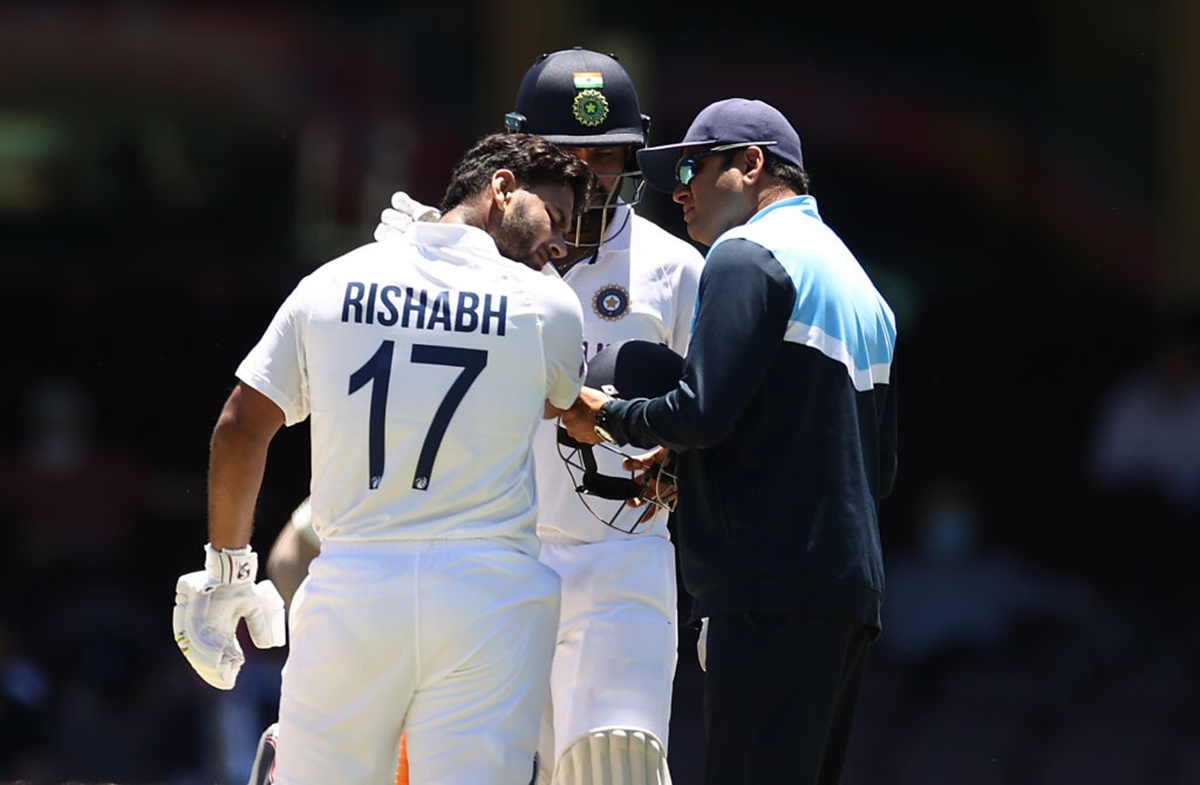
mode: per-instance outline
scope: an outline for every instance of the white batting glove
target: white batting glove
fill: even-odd
[[[706,671],[707,649],[708,625],[709,617],[703,617],[697,643],[697,653],[700,666],[702,671]]]
[[[440,219],[441,213],[438,209],[421,203],[411,198],[403,190],[393,193],[391,200],[391,208],[384,209],[381,214],[381,220],[374,233],[375,240],[381,242],[403,234],[416,221],[427,221],[434,222]]]
[[[250,547],[219,551],[206,543],[206,570],[185,574],[178,579],[173,617],[175,640],[188,662],[205,681],[220,689],[232,689],[245,658],[236,636],[238,622],[244,618],[253,643],[259,648],[279,647],[286,643],[284,602],[269,579],[255,584],[258,568],[257,556]]]

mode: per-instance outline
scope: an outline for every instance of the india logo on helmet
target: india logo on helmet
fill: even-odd
[[[607,117],[609,112],[608,101],[602,93],[594,89],[586,89],[579,92],[574,99],[572,110],[576,120],[586,126],[593,127],[601,125]]]

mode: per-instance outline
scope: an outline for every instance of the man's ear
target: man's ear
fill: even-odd
[[[491,193],[494,205],[500,212],[506,210],[509,202],[517,189],[516,179],[514,173],[507,169],[499,169],[493,174],[491,184]]]
[[[758,181],[764,172],[765,168],[765,155],[762,149],[757,146],[751,146],[744,149],[743,154],[742,152],[744,169],[743,177],[747,184],[752,184]]]

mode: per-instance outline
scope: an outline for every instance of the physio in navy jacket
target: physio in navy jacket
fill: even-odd
[[[681,143],[640,150],[637,158],[648,183],[681,204],[690,237],[710,247],[700,282],[698,302],[684,374],[675,390],[654,399],[617,400],[589,387],[563,421],[575,439],[669,449],[677,453],[679,554],[684,585],[693,598],[693,622],[706,618],[706,783],[837,783],[840,779],[871,642],[879,634],[884,581],[877,502],[891,491],[896,471],[896,412],[893,365],[896,331],[893,313],[853,255],[821,218],[809,189],[797,132],[779,111],[763,102],[736,98],[713,103],[698,114]]]

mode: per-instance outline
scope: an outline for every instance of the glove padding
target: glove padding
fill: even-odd
[[[173,623],[176,643],[189,663],[206,682],[219,689],[232,690],[245,657],[236,636],[238,621],[244,618],[253,643],[259,648],[279,647],[286,643],[286,619],[282,597],[270,581],[254,582],[257,572],[257,556],[249,547],[219,551],[206,544],[206,570],[182,575],[177,581]]]
[[[375,240],[381,242],[404,234],[415,221],[435,222],[440,219],[441,213],[438,209],[421,203],[411,198],[403,190],[393,193],[391,200],[391,208],[383,209],[380,221],[374,233]]]
[[[708,625],[709,617],[703,617],[701,621],[701,626],[697,641],[697,652],[699,664],[702,671],[706,671],[707,649]]]

